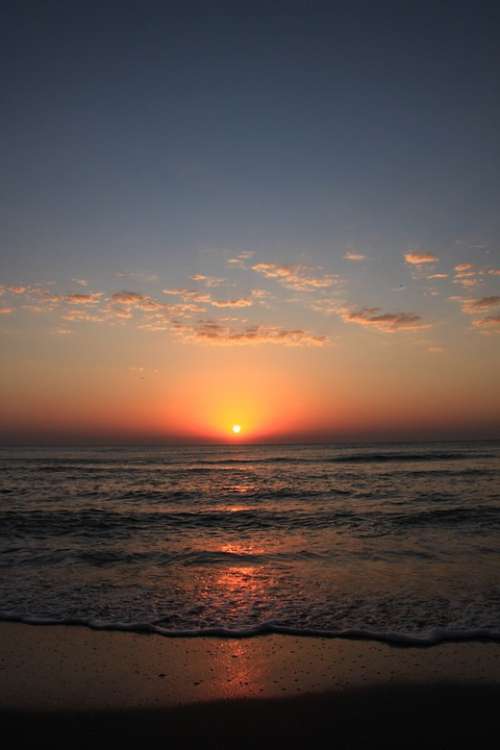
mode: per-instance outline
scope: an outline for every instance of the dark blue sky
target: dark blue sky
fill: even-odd
[[[388,261],[405,246],[427,246],[452,255],[455,240],[495,242],[499,232],[499,11],[489,3],[246,3],[242,4],[29,2],[5,4],[1,15],[3,69],[2,202],[2,269],[14,278],[62,272],[92,275],[119,268],[152,268],[174,273],[178,261],[208,248],[251,248],[265,254],[293,257],[304,252],[323,262],[350,244],[384,251]]]

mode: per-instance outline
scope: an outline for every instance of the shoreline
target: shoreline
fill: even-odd
[[[13,617],[4,617],[0,616],[0,628],[5,624],[39,627],[76,628],[98,632],[127,634],[145,636],[158,636],[162,638],[190,640],[202,639],[243,640],[268,636],[279,636],[299,638],[328,640],[353,641],[386,645],[392,648],[428,649],[447,644],[464,644],[473,643],[500,644],[500,631],[492,631],[480,628],[469,631],[449,631],[436,629],[433,635],[425,637],[393,632],[382,633],[377,631],[361,630],[331,631],[318,629],[305,630],[288,627],[259,626],[254,629],[242,630],[233,630],[221,628],[209,628],[201,630],[167,630],[150,625],[127,626],[111,625],[97,625],[81,620],[70,620],[63,622],[40,619],[20,619]]]
[[[441,732],[482,732],[494,718],[500,695],[500,644],[481,642],[449,643],[427,647],[393,646],[372,641],[283,635],[262,635],[251,638],[181,637],[102,630],[63,625],[33,625],[6,622],[0,623],[0,703],[2,719],[18,733],[53,735],[71,730],[166,736],[280,736],[312,734],[321,728],[350,734],[368,732],[372,746],[377,734],[385,744],[389,733],[409,721],[420,731],[438,722]]]

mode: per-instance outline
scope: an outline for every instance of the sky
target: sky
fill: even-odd
[[[0,443],[269,442],[499,438],[500,432],[500,100],[498,96],[500,10],[489,3],[363,3],[279,2],[253,3],[55,2],[2,4],[0,186]]]

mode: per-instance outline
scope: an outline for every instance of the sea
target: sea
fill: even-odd
[[[59,448],[0,448],[0,619],[33,623],[85,624],[89,627],[177,635],[246,636],[269,632],[374,639],[392,643],[428,645],[448,640],[500,639],[500,442],[436,443],[420,444],[159,447]]]

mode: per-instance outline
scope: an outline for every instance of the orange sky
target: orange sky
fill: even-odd
[[[223,279],[215,292],[202,279],[177,292],[181,299],[195,301],[196,309],[169,308],[171,295],[152,290],[137,292],[88,291],[87,285],[73,294],[53,288],[20,286],[13,291],[4,286],[2,298],[12,311],[4,314],[1,329],[5,362],[1,372],[2,442],[114,442],[119,441],[242,442],[495,437],[500,426],[499,337],[475,325],[500,299],[486,292],[463,295],[459,301],[442,291],[426,299],[429,279],[413,278],[412,297],[417,298],[421,286],[421,312],[398,312],[402,327],[384,319],[374,325],[349,321],[348,284],[353,285],[360,267],[357,261],[337,286],[304,288],[300,279],[292,289],[271,277],[258,294],[234,286],[253,270],[238,268],[236,274],[225,257],[217,270]],[[232,307],[207,311],[218,300],[231,300]],[[328,304],[336,311],[325,316],[320,307]],[[238,299],[252,299],[252,303],[240,309]],[[239,436],[232,433],[233,423],[242,426]],[[403,258],[403,273],[413,273]],[[317,279],[338,273],[335,268]]]

